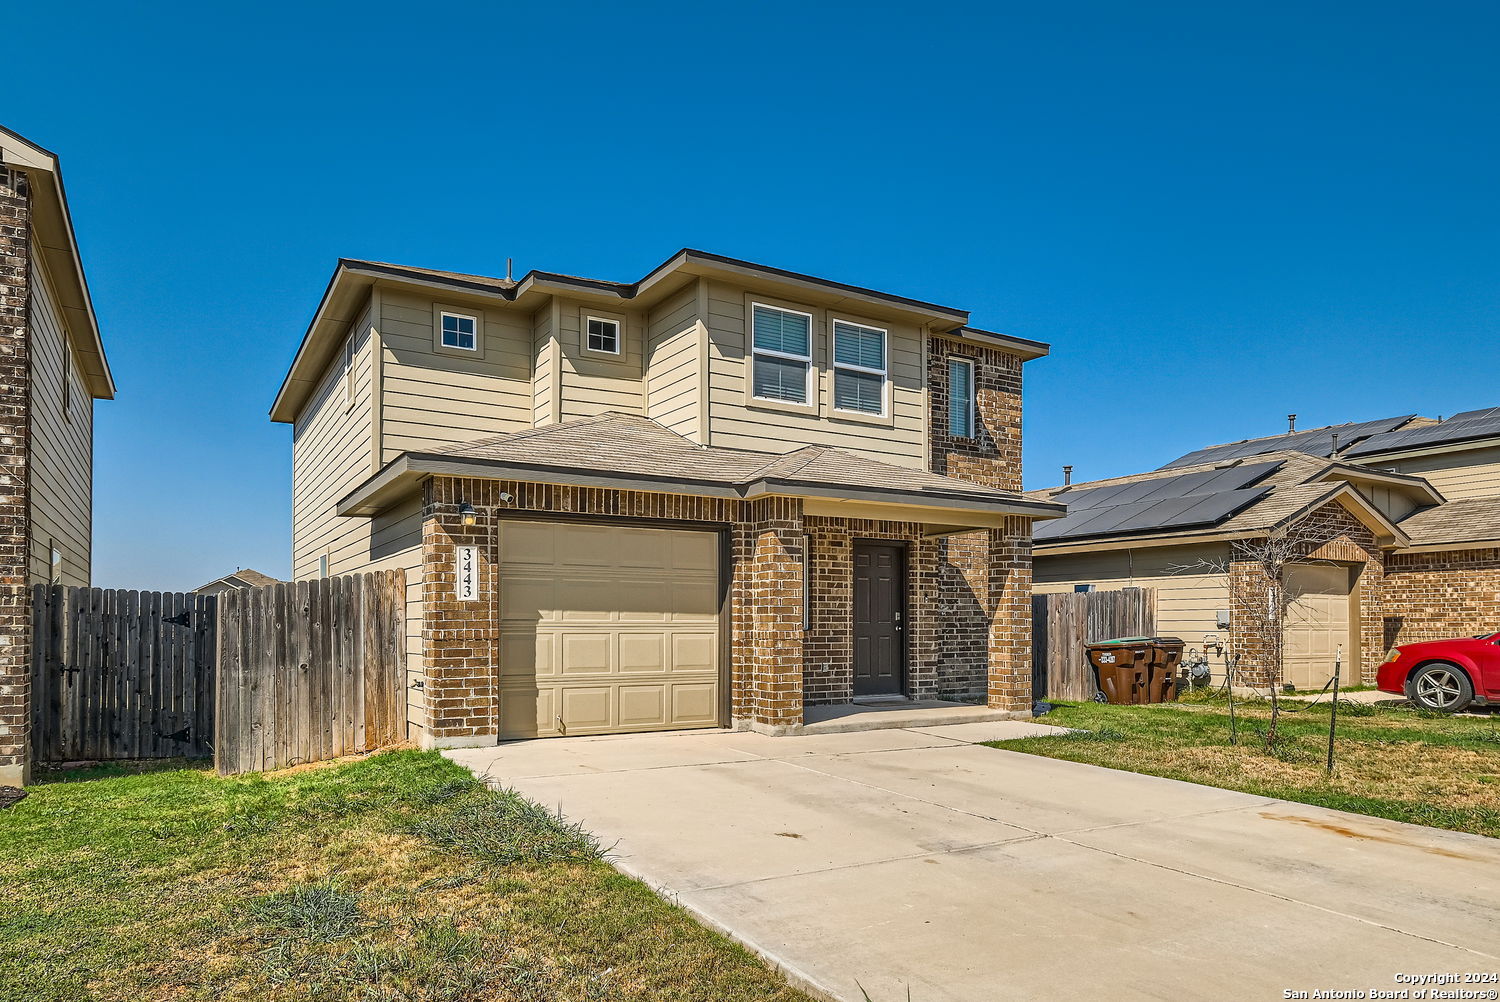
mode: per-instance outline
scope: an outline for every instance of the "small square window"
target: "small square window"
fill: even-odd
[[[475,317],[444,312],[441,315],[441,343],[443,347],[475,351],[477,344],[477,321]]]
[[[587,317],[587,348],[591,351],[613,354],[620,354],[620,323],[616,320]]]

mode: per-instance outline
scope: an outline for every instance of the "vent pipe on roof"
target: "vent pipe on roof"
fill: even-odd
[[[1333,432],[1331,438],[1331,451],[1330,455],[1336,457],[1338,454],[1340,446],[1339,433]]]
[[[1288,414],[1288,433],[1291,434],[1296,432],[1296,423],[1297,413]]]
[[[1071,483],[1071,478],[1073,469],[1073,465],[1066,465],[1062,466],[1064,482],[1064,486],[1069,486]]]
[[[506,263],[506,272],[505,277],[507,281],[513,281],[512,273],[513,269],[513,259],[508,256]]]

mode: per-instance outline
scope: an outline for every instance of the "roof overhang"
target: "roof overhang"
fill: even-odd
[[[1428,553],[1480,549],[1500,549],[1500,537],[1493,538],[1458,541],[1427,543],[1415,543],[1397,548],[1396,552],[1404,554],[1409,553]]]
[[[371,289],[377,283],[426,290],[482,304],[508,305],[532,313],[554,296],[564,296],[606,307],[648,309],[700,278],[722,280],[755,291],[789,298],[825,309],[844,309],[869,317],[897,319],[944,336],[1007,350],[1027,360],[1045,356],[1051,350],[1045,343],[966,327],[969,312],[702,251],[684,248],[651,270],[643,279],[633,283],[616,283],[532,270],[510,286],[482,280],[478,276],[442,275],[397,265],[339,259],[271,409],[271,421],[293,423],[331,361]]]
[[[1107,537],[1054,544],[1034,542],[1033,551],[1035,556],[1060,555],[1126,549],[1135,549],[1219,542],[1262,537],[1292,524],[1312,511],[1332,501],[1338,501],[1375,535],[1377,544],[1383,548],[1406,548],[1409,544],[1409,536],[1366,499],[1348,482],[1335,485],[1295,511],[1273,524],[1258,528],[1243,528],[1219,531],[1198,529],[1174,533],[1144,534],[1126,537]]]
[[[73,354],[93,398],[113,399],[116,389],[104,350],[77,243],[57,156],[0,126],[0,163],[25,172],[30,182],[32,240],[51,282]]]
[[[1406,449],[1399,449],[1384,453],[1344,457],[1342,462],[1363,466],[1377,466],[1381,463],[1470,451],[1477,449],[1500,447],[1500,435],[1474,438],[1457,442],[1448,442]]]
[[[1419,507],[1443,503],[1447,499],[1423,477],[1367,469],[1363,467],[1351,467],[1341,462],[1332,465],[1314,479],[1325,481],[1344,481],[1386,486],[1400,489],[1419,500]]]
[[[852,514],[857,511],[901,512],[899,519],[943,527],[943,533],[1002,526],[1006,517],[1041,519],[1062,517],[1065,506],[1018,498],[998,500],[981,496],[802,483],[789,479],[763,478],[744,485],[634,474],[630,475],[409,452],[401,454],[337,502],[337,515],[372,518],[408,497],[429,477],[440,476],[509,480],[521,482],[747,500],[775,497],[797,497],[821,507],[813,514],[838,512],[847,517],[874,517]],[[898,519],[897,513],[880,517]]]

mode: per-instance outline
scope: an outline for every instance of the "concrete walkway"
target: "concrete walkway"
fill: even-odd
[[[1282,999],[1284,990],[1399,988],[1394,974],[1500,970],[1500,911],[1490,878],[1500,871],[1500,841],[1422,828],[1189,784],[981,747],[972,742],[1058,730],[1018,721],[794,737],[718,732],[540,740],[449,754],[482,775],[581,821],[613,849],[614,863],[770,959],[801,984],[832,998],[881,1002],[1000,999]]]

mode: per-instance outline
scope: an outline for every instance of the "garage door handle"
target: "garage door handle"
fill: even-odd
[[[565,735],[566,733],[566,726],[560,715],[556,715],[555,720],[559,733]]]

